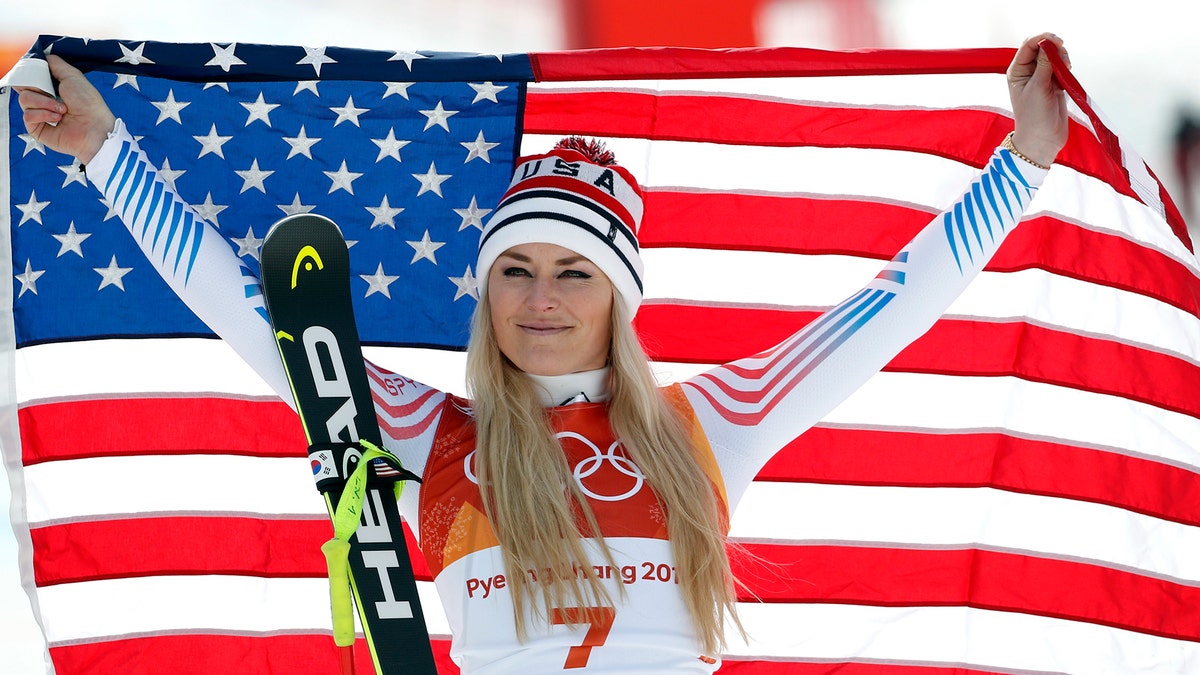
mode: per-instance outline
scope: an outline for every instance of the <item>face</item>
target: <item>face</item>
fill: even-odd
[[[545,243],[515,245],[499,256],[491,268],[487,281],[492,324],[501,352],[522,371],[538,375],[558,375],[596,369],[606,365],[611,341],[611,315],[614,292],[612,284],[601,270],[586,258],[564,247]]]

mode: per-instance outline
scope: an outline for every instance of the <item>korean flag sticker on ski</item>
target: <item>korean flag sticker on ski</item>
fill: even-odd
[[[309,455],[314,478],[318,482],[338,475],[336,460],[334,455],[331,451],[322,450]]]

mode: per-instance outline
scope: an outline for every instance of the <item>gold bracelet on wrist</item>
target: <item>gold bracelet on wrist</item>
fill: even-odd
[[[1012,139],[1014,132],[1009,132],[1004,139],[1001,146],[1020,159],[1038,168],[1048,171],[1050,167],[1035,161],[1018,150],[1013,143]]]

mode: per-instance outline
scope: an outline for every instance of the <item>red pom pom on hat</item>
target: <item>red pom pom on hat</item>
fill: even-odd
[[[614,153],[607,148],[603,142],[596,139],[586,139],[581,136],[570,136],[560,140],[554,145],[554,150],[565,149],[581,153],[590,162],[603,166],[611,166],[617,164]]]

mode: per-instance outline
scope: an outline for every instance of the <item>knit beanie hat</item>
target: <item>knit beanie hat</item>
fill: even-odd
[[[548,243],[558,245],[584,256],[603,271],[612,283],[630,318],[634,316],[643,296],[643,267],[636,235],[643,215],[643,195],[636,181],[628,171],[615,164],[615,157],[600,142],[571,137],[561,141],[548,153],[519,159],[509,188],[484,228],[480,240],[476,272],[481,297],[486,293],[488,274],[497,257],[511,247],[526,243]]]

